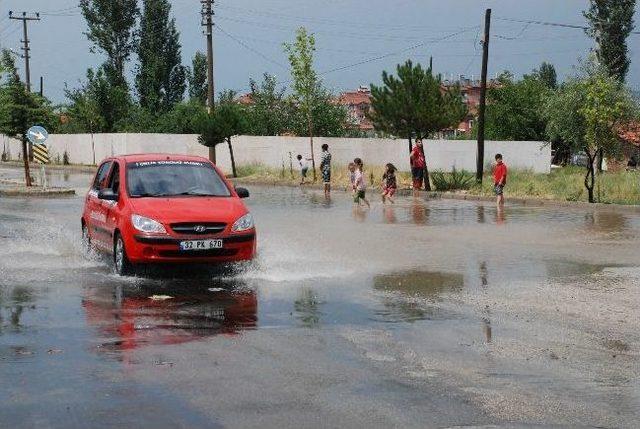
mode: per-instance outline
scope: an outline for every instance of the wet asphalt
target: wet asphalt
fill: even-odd
[[[637,427],[640,414],[640,215],[603,208],[540,208],[509,205],[502,211],[487,203],[399,198],[395,206],[383,206],[373,194],[371,210],[355,210],[346,194],[336,193],[328,202],[319,191],[254,186],[248,203],[259,227],[259,257],[254,263],[231,270],[201,268],[150,270],[130,278],[115,277],[107,257],[83,254],[80,244],[80,215],[89,175],[53,172],[49,181],[78,189],[78,196],[64,199],[0,199],[0,428],[222,427],[303,428],[581,427]],[[0,169],[0,178],[19,176],[19,170]]]

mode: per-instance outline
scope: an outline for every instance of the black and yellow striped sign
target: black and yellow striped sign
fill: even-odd
[[[33,144],[33,156],[35,161],[40,164],[49,164],[50,160],[48,149],[45,144]]]

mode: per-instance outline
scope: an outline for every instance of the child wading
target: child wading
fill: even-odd
[[[382,178],[383,179],[382,200],[383,204],[387,199],[393,204],[394,202],[392,198],[397,190],[397,180],[395,174],[397,170],[393,164],[387,163],[385,168],[385,172]]]
[[[309,159],[304,159],[302,155],[298,154],[297,157],[298,162],[300,171],[301,179],[300,185],[304,185],[307,175],[309,167],[308,160]]]
[[[496,154],[495,158],[496,164],[494,170],[494,190],[497,197],[497,204],[500,208],[504,205],[504,188],[506,184],[507,178],[507,166],[503,163],[503,159],[501,154]]]
[[[355,168],[353,184],[354,194],[354,203],[360,205],[360,201],[363,201],[367,207],[370,207],[370,204],[366,198],[366,185],[365,178],[363,172],[363,163],[360,158],[356,158],[354,161]]]
[[[322,144],[322,155],[321,159],[320,168],[322,175],[323,180],[325,197],[329,197],[331,189],[331,155],[328,144]]]

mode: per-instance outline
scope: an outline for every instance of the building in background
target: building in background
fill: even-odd
[[[370,87],[364,86],[360,86],[357,90],[343,92],[336,98],[336,103],[346,108],[348,113],[349,118],[355,128],[364,134],[369,135],[374,135],[374,128],[372,122],[367,118],[367,114],[370,112],[372,103]]]

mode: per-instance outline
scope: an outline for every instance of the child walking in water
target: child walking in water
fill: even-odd
[[[393,164],[387,163],[385,168],[385,172],[382,177],[383,181],[382,198],[383,205],[387,199],[393,204],[394,204],[393,196],[397,190],[397,180],[395,174],[397,170]]]
[[[354,183],[353,186],[355,194],[354,199],[354,203],[357,203],[359,206],[361,200],[365,203],[367,207],[370,207],[370,203],[366,198],[366,185],[365,178],[363,172],[363,161],[359,158],[354,159],[355,169]]]

